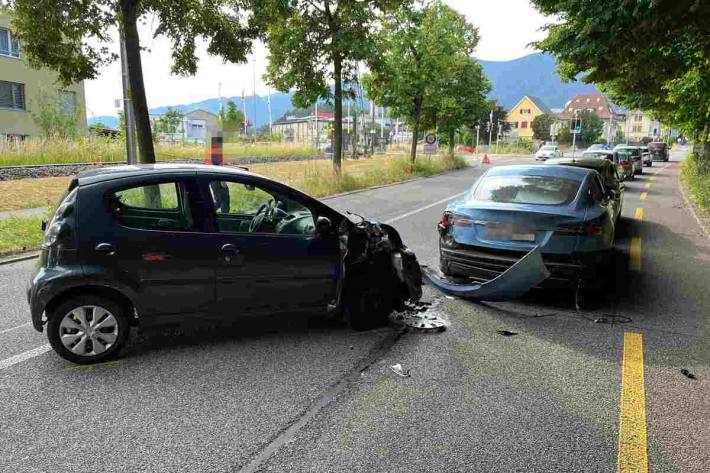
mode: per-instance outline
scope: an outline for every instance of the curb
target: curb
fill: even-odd
[[[690,199],[686,190],[683,182],[681,176],[681,172],[678,175],[678,182],[680,191],[683,198],[688,209],[707,238],[710,240],[710,231],[705,223],[698,214],[695,203]]]
[[[33,259],[39,257],[40,253],[38,252],[32,252],[30,253],[26,253],[2,259],[0,259],[0,266],[6,265],[23,261]]]

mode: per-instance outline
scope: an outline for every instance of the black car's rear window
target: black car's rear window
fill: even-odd
[[[565,205],[571,202],[577,194],[581,183],[575,180],[551,176],[491,176],[483,179],[476,189],[474,196],[474,200],[502,203],[511,203],[545,205]]]

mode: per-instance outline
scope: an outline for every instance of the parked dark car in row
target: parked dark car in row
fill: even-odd
[[[631,163],[632,157],[629,153],[621,153],[616,151],[606,150],[594,150],[592,151],[588,150],[583,153],[583,158],[597,158],[606,159],[614,165],[621,180],[630,180],[634,179],[634,170]]]
[[[551,274],[541,287],[576,286],[580,280],[587,285],[596,284],[600,279],[596,275],[609,265],[612,259],[616,224],[622,203],[621,194],[611,188],[613,178],[606,161],[598,159],[598,169],[610,179],[608,188],[594,162],[584,159],[588,167],[565,165],[521,166],[503,166],[492,168],[481,177],[464,196],[449,204],[439,224],[440,269],[446,276],[471,278],[478,282],[488,282],[508,269],[536,246],[540,248],[544,262]]]
[[[653,161],[669,161],[669,149],[668,145],[664,142],[650,142],[647,146],[650,154]]]
[[[45,328],[52,347],[60,356],[77,363],[93,363],[113,356],[127,340],[131,324],[148,325],[183,319],[188,316],[218,317],[229,321],[246,314],[303,311],[343,315],[355,329],[379,325],[393,309],[421,296],[421,273],[415,255],[404,246],[398,233],[391,227],[362,219],[353,220],[319,201],[285,185],[247,171],[219,166],[173,164],[111,167],[85,172],[74,179],[47,227],[38,265],[27,292],[34,329],[41,331]]]

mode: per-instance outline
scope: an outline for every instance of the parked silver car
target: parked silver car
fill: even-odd
[[[539,149],[535,155],[535,160],[544,160],[558,158],[562,157],[563,155],[558,146],[554,145],[544,145]]]

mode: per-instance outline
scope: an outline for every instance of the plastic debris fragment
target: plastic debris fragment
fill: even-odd
[[[687,369],[684,368],[680,370],[681,374],[682,374],[686,377],[692,380],[696,380],[697,378],[694,374]]]
[[[396,374],[401,377],[411,377],[410,370],[408,370],[404,371],[402,365],[400,364],[396,364],[391,366],[390,365],[390,369]]]

